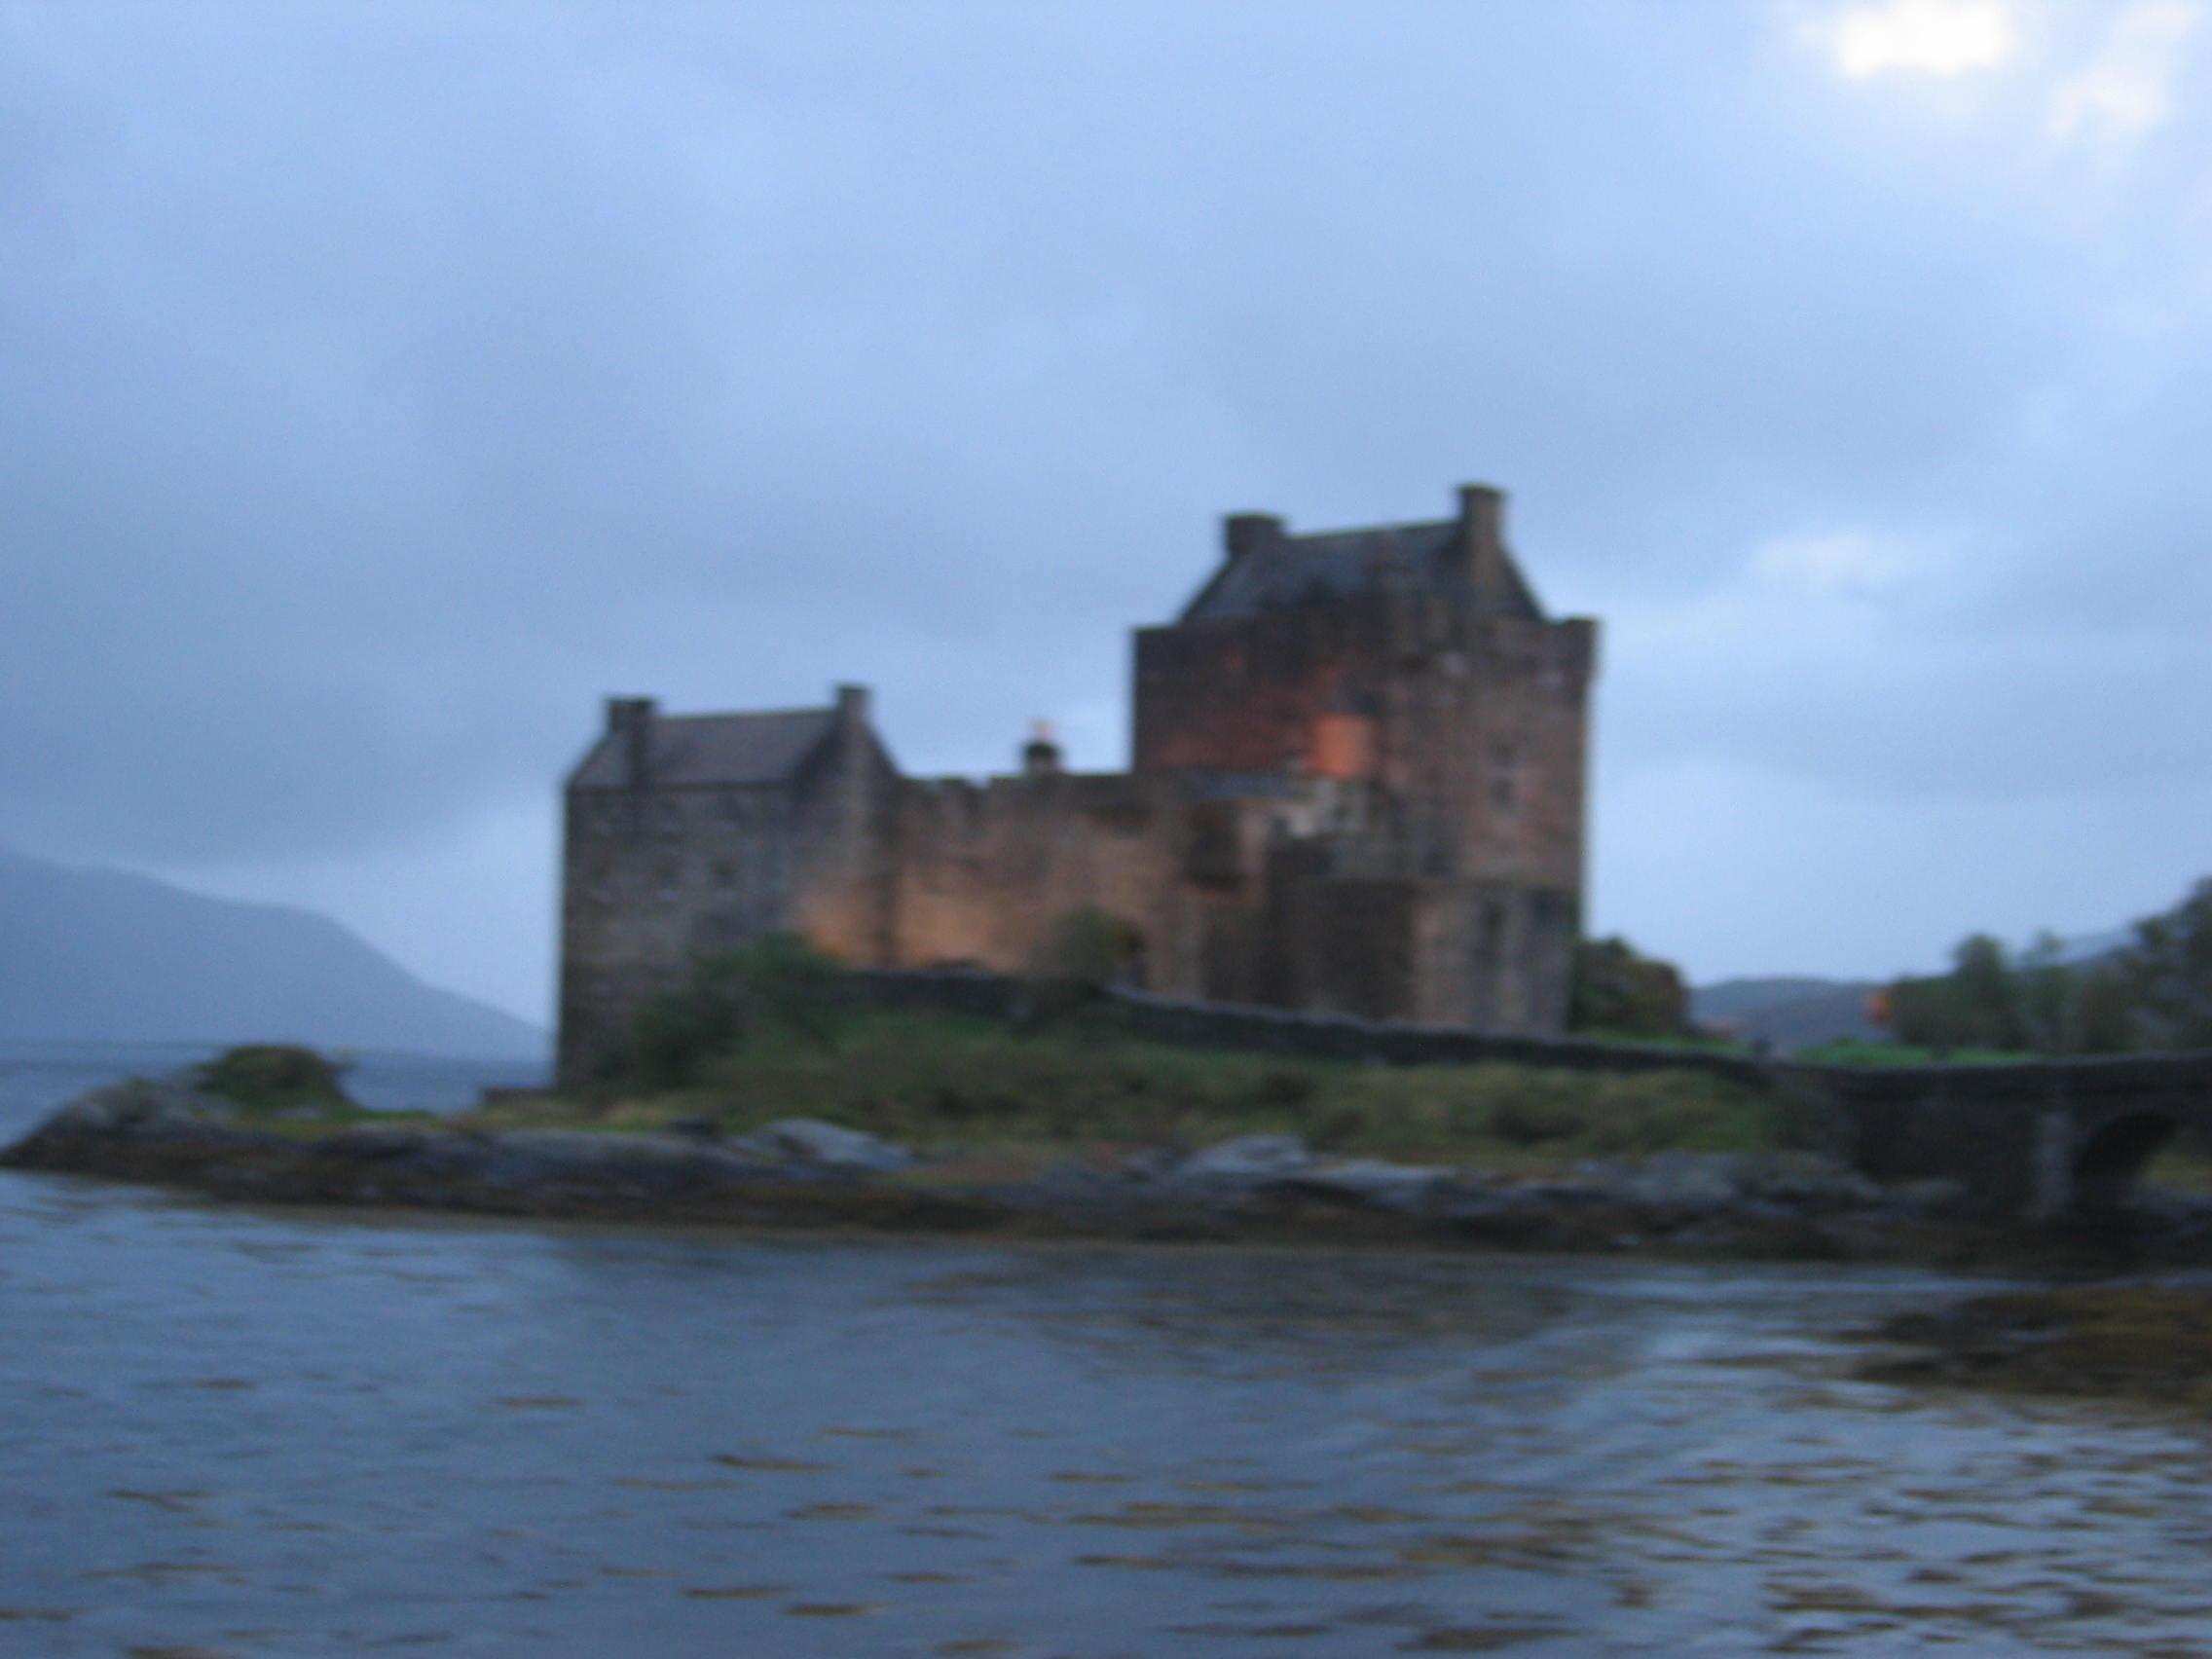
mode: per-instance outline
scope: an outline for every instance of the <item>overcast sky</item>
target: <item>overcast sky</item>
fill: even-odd
[[[1552,610],[1601,617],[1591,922],[1711,977],[1765,970],[1877,975],[1936,965],[1964,932],[2094,931],[2169,903],[2212,864],[2212,6],[2186,0],[1429,0],[1425,3],[0,3],[0,842],[331,912],[433,980],[543,1019],[551,977],[557,784],[615,693],[654,694],[676,712],[822,703],[834,680],[871,682],[894,752],[912,772],[1005,770],[1032,717],[1054,719],[1081,767],[1124,764],[1127,628],[1168,617],[1214,564],[1222,512],[1272,509],[1307,529],[1448,516],[1459,481],[1505,487],[1512,544]]]

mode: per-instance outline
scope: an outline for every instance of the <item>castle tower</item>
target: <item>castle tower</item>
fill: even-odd
[[[1455,519],[1297,535],[1272,515],[1240,514],[1224,521],[1225,561],[1173,624],[1135,634],[1134,770],[1187,776],[1217,796],[1256,792],[1265,778],[1303,780],[1307,816],[1279,812],[1272,837],[1278,853],[1244,984],[1207,990],[1441,1023],[1535,1032],[1561,1028],[1583,883],[1588,685],[1594,669],[1595,624],[1585,619],[1548,619],[1502,539],[1502,493],[1467,485]]]

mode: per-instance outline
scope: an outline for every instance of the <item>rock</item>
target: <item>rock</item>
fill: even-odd
[[[1964,1182],[1952,1179],[1933,1178],[1897,1183],[1886,1190],[1886,1196],[1890,1202],[1909,1211],[1926,1214],[1939,1214],[1964,1208],[1969,1191]]]
[[[1312,1155],[1302,1137],[1288,1134],[1253,1134],[1237,1137],[1203,1150],[1182,1161],[1173,1171],[1175,1179],[1264,1180],[1304,1173],[1313,1164]]]
[[[436,1132],[414,1126],[370,1124],[343,1129],[314,1143],[317,1150],[340,1158],[372,1161],[409,1159],[424,1152],[434,1141],[452,1138],[442,1130]]]
[[[1532,1210],[1582,1207],[1617,1203],[1624,1195],[1618,1190],[1585,1181],[1569,1180],[1525,1180],[1506,1185],[1472,1190],[1473,1200],[1486,1207]]]
[[[1646,1203],[1693,1207],[1708,1207],[1729,1204],[1741,1197],[1740,1175],[1746,1160],[1739,1155],[1667,1151],[1648,1157],[1621,1185],[1626,1196]]]
[[[1187,1155],[1178,1149],[1170,1147],[1150,1147],[1130,1155],[1120,1164],[1119,1173],[1128,1180],[1147,1181],[1165,1179],[1174,1173]]]
[[[1378,1160],[1346,1159],[1315,1162],[1290,1176],[1286,1184],[1354,1198],[1378,1207],[1404,1212],[1421,1211],[1436,1189],[1455,1178],[1455,1172],[1442,1167],[1401,1165]]]
[[[1836,1159],[1818,1153],[1799,1151],[1736,1154],[1671,1151],[1653,1155],[1632,1170],[1604,1169],[1602,1176],[1620,1196],[1644,1203],[1692,1208],[1737,1207],[1759,1213],[1799,1212],[1878,1205],[1888,1198],[1879,1185]]]
[[[672,1119],[663,1125],[663,1131],[670,1136],[702,1144],[715,1144],[721,1140],[723,1131],[719,1120],[709,1115]]]
[[[235,1104],[221,1097],[203,1092],[179,1082],[131,1079],[86,1093],[60,1108],[41,1127],[65,1133],[158,1130],[166,1126],[183,1127],[232,1124],[239,1115]]]
[[[1880,1204],[1886,1199],[1882,1187],[1837,1159],[1812,1152],[1787,1151],[1755,1155],[1742,1159],[1737,1177],[1739,1189],[1748,1198],[1802,1208],[1834,1208]]]
[[[866,1133],[814,1120],[783,1119],[729,1144],[733,1151],[757,1157],[821,1164],[828,1166],[884,1172],[905,1169],[915,1161],[911,1151]]]

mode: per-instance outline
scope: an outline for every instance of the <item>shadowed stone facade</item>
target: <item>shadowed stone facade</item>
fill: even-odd
[[[856,965],[1021,967],[1060,916],[1091,906],[1119,917],[1142,945],[1130,978],[1161,994],[1539,1035],[1563,1028],[1582,881],[1587,687],[1594,668],[1595,624],[1546,618],[1502,542],[1500,493],[1469,486],[1455,520],[1303,535],[1261,514],[1227,519],[1224,562],[1176,622],[1136,632],[1133,765],[1127,774],[1069,774],[1049,741],[1031,742],[1018,774],[982,780],[903,778],[870,726],[866,690],[841,686],[831,708],[669,718],[646,699],[611,699],[606,728],[567,787],[560,1071],[569,1084],[587,1076],[645,998],[679,981],[691,956],[789,931]]]

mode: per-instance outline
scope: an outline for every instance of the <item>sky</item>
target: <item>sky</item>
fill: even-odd
[[[880,728],[910,773],[1005,771],[1034,718],[1053,720],[1079,768],[1124,764],[1127,629],[1170,617],[1217,561],[1221,514],[1264,509],[1303,530],[1448,517],[1462,480],[1509,491],[1508,538],[1551,611],[1600,617],[1589,921],[1707,979],[1768,971],[1877,977],[1936,967],[1965,933],[2095,932],[2170,904],[2212,862],[2212,4],[2196,0],[1448,0],[720,4],[0,1],[0,843],[333,914],[429,980],[544,1020],[553,974],[558,785],[616,694],[656,695],[673,712],[823,704],[835,681],[873,685]]]

